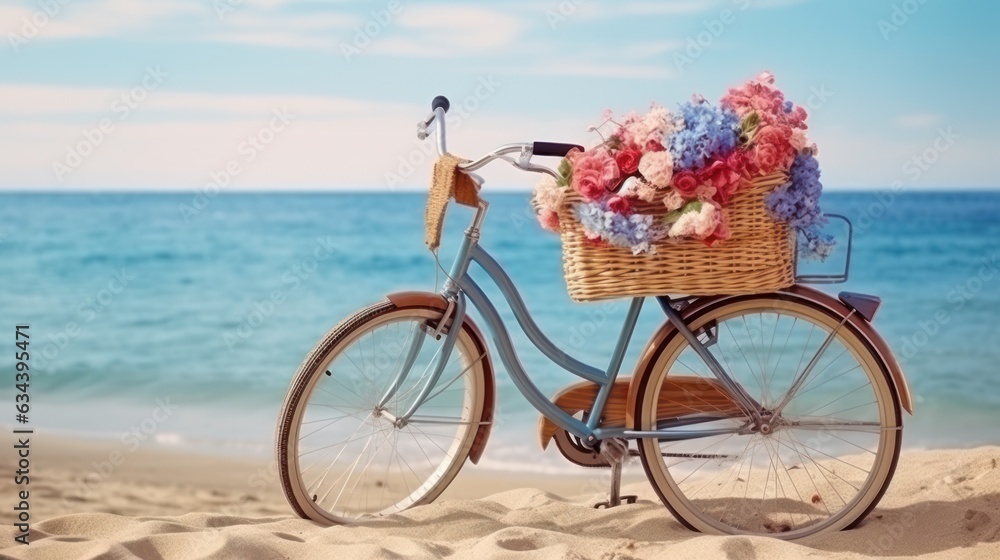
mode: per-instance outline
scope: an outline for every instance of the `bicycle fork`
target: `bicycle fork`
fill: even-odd
[[[396,373],[386,392],[378,402],[375,413],[389,419],[398,429],[407,425],[416,411],[427,399],[440,378],[450,358],[465,319],[466,301],[464,295],[459,292],[449,300],[449,305],[435,327],[425,323],[409,343],[409,347],[404,349],[406,353],[402,365]],[[431,364],[430,363],[416,383],[427,377],[413,402],[401,416],[394,416],[385,407],[406,381],[422,349],[425,338],[424,334],[439,340],[442,335],[446,338],[438,352],[438,359]],[[447,328],[449,321],[451,326]]]

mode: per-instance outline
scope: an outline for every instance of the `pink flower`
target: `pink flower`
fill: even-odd
[[[791,112],[785,114],[785,122],[795,128],[804,130],[808,128],[806,122],[808,115],[804,108],[796,105]]]
[[[805,136],[807,113],[805,109],[786,101],[783,93],[774,86],[774,76],[766,72],[740,87],[730,89],[722,101],[723,105],[732,109],[741,117],[745,117],[752,112],[756,112],[760,120],[760,132],[769,127],[779,127],[788,138],[795,151],[801,151],[807,144]],[[783,146],[776,146],[780,163],[785,161]],[[791,161],[787,165],[779,163],[779,167],[787,168]]]
[[[595,200],[604,196],[608,191],[616,186],[620,175],[617,162],[604,147],[585,152],[577,152],[568,156],[573,169],[572,188],[589,200]]]
[[[711,247],[717,244],[718,242],[727,240],[731,238],[731,232],[728,227],[727,221],[724,217],[718,223],[715,230],[705,238],[702,240],[707,246]]]
[[[608,201],[608,208],[613,212],[623,215],[627,215],[631,214],[631,207],[629,201],[620,196],[612,196]]]
[[[763,145],[757,145],[754,149],[755,164],[761,171],[761,173],[766,174],[772,172],[778,167],[779,157],[778,150],[773,146],[765,144]]]
[[[561,233],[561,228],[558,215],[555,211],[548,209],[543,209],[539,212],[538,217],[540,224],[543,229],[557,233]]]
[[[618,152],[618,153],[615,157],[618,167],[623,175],[630,175],[638,170],[639,161],[642,156],[642,152],[634,147],[629,147]]]
[[[683,171],[674,175],[672,185],[684,198],[690,198],[694,197],[699,185],[699,180],[693,172]]]
[[[600,174],[597,170],[585,169],[581,170],[574,170],[572,183],[573,188],[583,196],[590,200],[595,200],[601,198],[606,192],[601,179]]]
[[[768,125],[760,128],[754,140],[753,157],[753,162],[761,174],[771,173],[777,170],[787,170],[794,159],[796,151],[791,142],[792,128],[784,125]]]
[[[669,186],[673,175],[673,161],[670,152],[666,151],[660,152],[649,152],[643,155],[639,164],[639,171],[647,181],[657,187],[661,188]]]
[[[765,72],[756,78],[737,88],[731,88],[722,100],[722,104],[734,110],[738,115],[742,117],[756,110],[763,120],[767,121],[767,117],[772,117],[784,113],[784,105],[785,101],[783,93],[774,86],[774,76]]]
[[[709,184],[703,184],[698,186],[695,192],[695,197],[697,200],[706,201],[717,200],[718,190],[713,186]]]

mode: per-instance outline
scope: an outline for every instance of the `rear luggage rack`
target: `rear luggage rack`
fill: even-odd
[[[853,235],[853,224],[847,217],[839,214],[823,214],[827,218],[842,221],[847,227],[847,236],[846,255],[842,272],[823,274],[799,274],[799,260],[798,243],[796,243],[795,264],[794,272],[796,283],[819,284],[830,284],[843,283],[848,281],[851,258]]]

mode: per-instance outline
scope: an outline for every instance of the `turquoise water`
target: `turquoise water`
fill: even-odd
[[[403,289],[434,289],[436,265],[423,245],[421,194],[231,194],[213,200],[193,217],[179,208],[192,203],[191,195],[155,194],[46,195],[0,194],[0,329],[13,341],[13,324],[30,322],[35,352],[32,422],[39,428],[114,437],[149,420],[160,401],[172,412],[148,432],[147,440],[230,452],[267,453],[278,408],[291,374],[316,340],[342,317],[388,292]],[[850,283],[832,288],[879,294],[885,302],[875,323],[904,362],[916,402],[917,416],[909,420],[904,445],[936,447],[1000,442],[994,427],[1000,415],[1000,276],[995,268],[1000,250],[1000,193],[908,194],[888,198],[873,193],[825,194],[825,210],[848,214],[857,224]],[[624,302],[574,305],[565,293],[557,237],[542,233],[529,217],[526,194],[494,195],[482,242],[510,272],[540,325],[556,342],[601,368],[605,366],[627,306]],[[541,461],[534,433],[537,416],[500,370],[499,424],[484,463],[550,469],[562,464],[549,453]],[[549,393],[577,379],[550,365],[517,334],[523,362],[540,387]],[[452,208],[442,254],[449,257],[469,215],[465,209]],[[636,339],[648,337],[662,320],[656,305],[645,306]],[[12,382],[5,384],[0,404],[11,401]],[[634,343],[625,366],[633,364],[640,345]]]

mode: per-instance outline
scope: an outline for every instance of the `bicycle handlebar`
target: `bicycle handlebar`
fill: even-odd
[[[493,150],[488,154],[474,161],[465,163],[459,166],[462,171],[470,173],[497,159],[502,159],[519,169],[531,172],[545,173],[558,179],[559,175],[554,170],[530,162],[532,155],[559,157],[565,157],[570,150],[576,148],[582,151],[583,147],[575,144],[544,142],[533,142],[529,143],[517,143],[503,145]],[[438,156],[444,155],[447,151],[445,114],[450,108],[450,101],[444,96],[437,96],[432,101],[431,105],[432,111],[426,118],[418,122],[418,139],[423,140],[430,136],[429,127],[435,123]],[[520,153],[516,160],[507,155],[514,153]]]
[[[432,101],[431,106],[432,111],[433,111],[440,107],[446,112],[450,109],[450,103],[448,99],[444,96],[439,96],[435,97]]]
[[[584,152],[584,147],[576,144],[545,142],[535,141],[533,145],[532,151],[534,155],[542,156],[565,157],[574,148]]]

